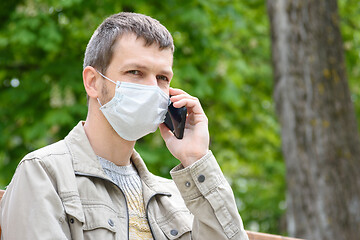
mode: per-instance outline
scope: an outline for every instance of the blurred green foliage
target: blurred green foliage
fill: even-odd
[[[105,17],[120,11],[133,11],[152,16],[164,24],[173,35],[176,47],[174,62],[174,78],[171,86],[182,89],[199,98],[208,116],[211,139],[211,148],[233,188],[237,203],[246,229],[273,233],[284,234],[285,188],[285,166],[282,158],[279,126],[275,117],[272,96],[272,79],[270,51],[269,25],[264,1],[259,0],[243,1],[215,0],[169,0],[165,1],[145,0],[132,1],[88,0],[12,0],[0,9],[0,182],[0,188],[4,188],[9,182],[19,161],[27,153],[63,138],[79,120],[85,119],[87,111],[86,96],[82,83],[82,63],[84,51],[92,33]],[[341,0],[340,4],[347,59],[354,101],[359,101],[360,87],[354,83],[359,77],[358,59],[360,45],[359,16],[360,7],[358,2]],[[157,132],[138,141],[137,148],[153,173],[169,178],[169,170],[179,162],[167,151],[160,134]]]

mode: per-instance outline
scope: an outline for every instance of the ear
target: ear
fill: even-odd
[[[99,95],[98,91],[101,89],[97,86],[99,86],[97,83],[98,75],[96,71],[93,67],[89,66],[88,66],[84,68],[83,73],[83,81],[85,89],[87,93],[90,98],[97,98]]]

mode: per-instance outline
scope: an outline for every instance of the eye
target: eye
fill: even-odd
[[[161,80],[169,82],[169,81],[168,77],[167,77],[163,75],[159,75],[155,77],[158,79],[156,80]]]
[[[130,70],[128,71],[127,72],[127,73],[135,75],[139,75],[142,73],[138,70]]]

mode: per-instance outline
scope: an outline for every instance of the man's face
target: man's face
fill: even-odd
[[[149,46],[145,46],[145,40],[141,38],[137,39],[135,34],[125,34],[115,43],[113,55],[105,75],[114,81],[128,82],[146,85],[156,85],[167,94],[169,94],[169,90],[170,82],[173,76],[172,68],[173,56],[171,49],[166,49],[160,50],[157,44],[153,44]],[[115,89],[115,85],[105,79],[102,92],[104,101],[105,102],[109,101],[114,95]]]

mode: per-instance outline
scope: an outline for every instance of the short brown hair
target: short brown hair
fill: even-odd
[[[160,49],[164,49],[168,48],[174,51],[173,39],[169,31],[157,20],[142,14],[126,12],[120,12],[105,19],[100,26],[96,29],[89,42],[86,49],[84,58],[83,67],[91,66],[97,69],[101,72],[105,74],[107,68],[110,63],[113,53],[113,47],[117,39],[124,34],[129,33],[134,33],[139,38],[143,38],[147,47],[154,43],[158,44]]]

